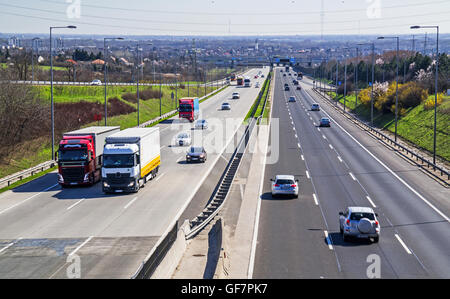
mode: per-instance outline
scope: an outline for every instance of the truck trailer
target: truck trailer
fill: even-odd
[[[197,98],[180,98],[179,101],[179,118],[185,118],[192,122],[198,118],[199,114],[199,99]]]
[[[120,131],[120,127],[94,126],[70,132],[64,133],[61,141],[60,141],[58,150],[55,154],[55,159],[58,163],[58,183],[63,187],[73,185],[91,185],[101,180],[101,174],[102,156],[106,137],[111,135]]]
[[[102,173],[102,184],[103,192],[107,193],[114,192],[138,192],[140,188],[144,186],[148,180],[154,178],[157,174],[161,163],[160,150],[160,135],[159,128],[130,128],[119,132],[106,138],[106,142],[103,153],[104,155]]]

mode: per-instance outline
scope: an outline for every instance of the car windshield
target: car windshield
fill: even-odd
[[[60,150],[59,153],[59,160],[62,161],[83,161],[87,160],[88,157],[87,150]]]
[[[186,133],[180,133],[178,136],[178,138],[188,138],[188,134]]]
[[[122,168],[133,167],[134,165],[134,155],[132,154],[115,154],[113,155],[104,155],[103,167],[108,168]]]
[[[276,184],[283,185],[290,185],[294,184],[294,181],[289,179],[278,179],[276,182]]]
[[[202,148],[200,147],[191,147],[190,149],[190,153],[199,153],[203,152]]]
[[[227,103],[223,103],[224,106],[228,106],[230,104]]]
[[[356,212],[352,212],[350,216],[350,220],[356,220],[358,221],[363,218],[368,218],[370,220],[375,220],[374,214],[372,213]]]

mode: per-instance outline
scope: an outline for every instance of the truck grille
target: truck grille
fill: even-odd
[[[68,183],[73,182],[79,182],[83,181],[84,177],[84,168],[82,167],[72,167],[68,168],[62,168],[62,175],[64,179],[64,182]]]
[[[128,173],[116,173],[112,174],[107,174],[107,181],[108,181],[110,185],[125,185],[129,183],[130,181],[130,174]]]

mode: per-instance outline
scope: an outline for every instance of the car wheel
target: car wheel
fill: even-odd
[[[298,194],[295,194],[294,197],[295,198],[297,199],[298,198]]]
[[[374,239],[374,243],[378,243],[379,241],[379,237],[375,237]]]
[[[343,230],[340,226],[340,233],[343,234]]]

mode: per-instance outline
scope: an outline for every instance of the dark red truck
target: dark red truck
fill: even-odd
[[[58,151],[55,155],[55,159],[58,163],[58,182],[61,186],[82,185],[91,185],[101,180],[101,159],[106,137],[120,131],[120,127],[116,127],[94,126],[70,132],[63,134],[63,138],[60,142]]]

